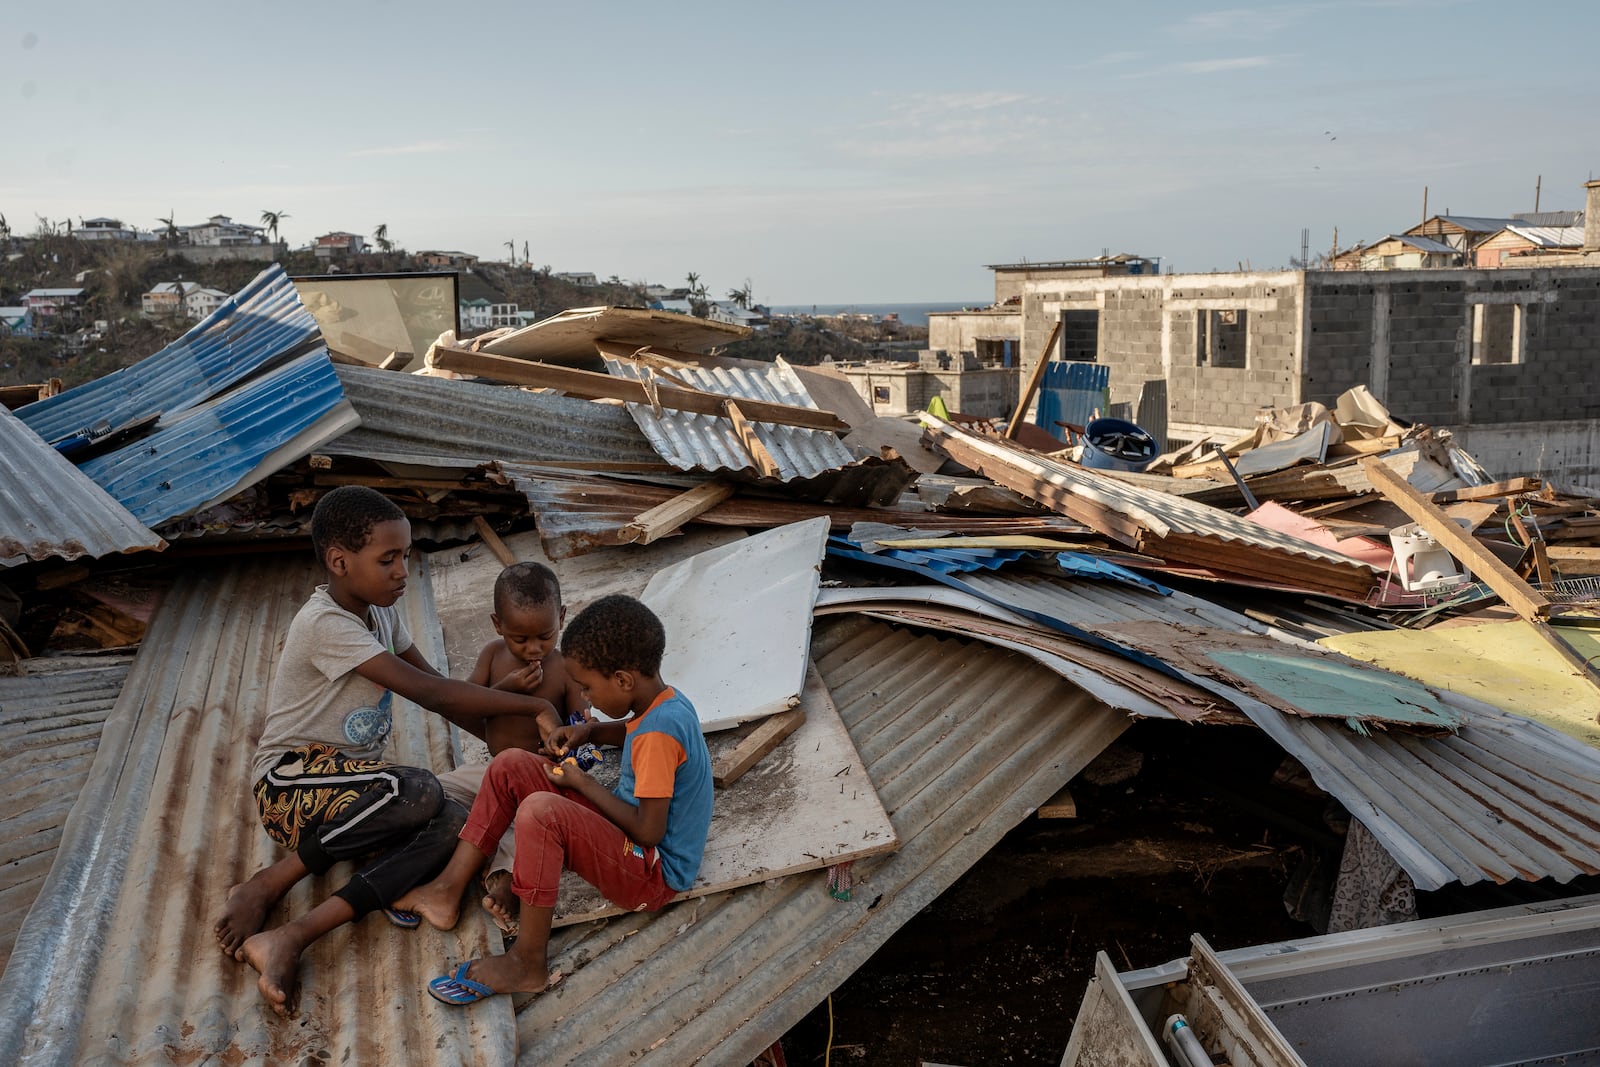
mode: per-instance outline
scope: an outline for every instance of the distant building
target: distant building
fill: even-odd
[[[1404,236],[1421,237],[1431,237],[1462,254],[1468,252],[1478,243],[1507,226],[1515,224],[1517,220],[1512,218],[1456,216],[1446,214],[1431,217],[1403,232]]]
[[[77,239],[86,241],[109,240],[142,241],[152,242],[157,238],[154,233],[135,229],[127,226],[119,219],[101,217],[83,220],[80,226],[72,231],[72,236]]]
[[[26,306],[16,306],[14,307],[0,307],[0,336],[18,336],[23,337],[30,336],[32,332],[30,311]]]
[[[591,287],[599,284],[596,274],[585,272],[558,272],[551,275],[555,278],[579,286]]]
[[[1004,418],[1010,415],[1017,401],[1020,380],[1014,369],[982,366],[972,356],[954,357],[924,351],[916,362],[880,362],[835,364],[836,368],[878,415],[903,415],[924,410],[935,396],[941,397],[948,410],[979,418]]]
[[[205,223],[178,227],[181,243],[200,247],[225,247],[259,245],[266,243],[262,227],[233,222],[228,216],[217,215],[209,218]]]
[[[674,288],[657,285],[647,285],[644,290],[646,298],[651,301],[670,300],[687,300],[691,295],[690,289],[683,287]]]
[[[1086,259],[994,264],[987,267],[995,273],[995,304],[1016,303],[1028,282],[1124,275],[1152,275],[1160,273],[1160,260],[1123,253]]]
[[[198,287],[184,294],[184,312],[190,319],[201,320],[215,312],[220,305],[230,297],[229,293],[217,289]]]
[[[1437,238],[1408,235],[1388,235],[1357,250],[1354,266],[1345,269],[1374,270],[1417,269],[1431,269],[1461,266],[1467,253]]]
[[[754,328],[764,328],[770,324],[770,319],[765,310],[759,307],[747,308],[731,302],[709,302],[706,318],[713,321]]]
[[[1014,367],[1020,363],[1021,308],[1019,303],[972,310],[930,313],[928,317],[929,326],[928,351],[952,357],[970,358],[982,366]],[[1075,342],[1069,345],[1069,351],[1083,346]]]
[[[58,315],[63,312],[75,310],[81,306],[85,290],[81,288],[36,288],[23,295],[23,305],[27,308],[34,323],[39,324]]]
[[[517,305],[513,303],[496,303],[479,297],[460,301],[459,305],[460,319],[462,329],[476,331],[506,327],[517,327],[524,324]]]
[[[650,309],[670,312],[687,315],[692,315],[694,311],[692,302],[687,298],[650,299],[647,304]]]
[[[142,313],[149,318],[177,318],[188,314],[187,302],[190,295],[203,289],[198,282],[175,281],[158,284],[141,296]]]
[[[467,253],[456,251],[429,250],[416,253],[414,258],[425,267],[466,269],[477,265],[479,257]]]
[[[361,235],[342,231],[336,231],[316,237],[313,242],[313,252],[317,258],[327,259],[364,253],[366,249],[365,240]]]
[[[1472,251],[1474,266],[1488,268],[1515,265],[1518,259],[1528,254],[1578,253],[1583,249],[1585,232],[1579,211],[1580,221],[1577,225],[1547,226],[1520,224],[1506,227],[1477,244]]]

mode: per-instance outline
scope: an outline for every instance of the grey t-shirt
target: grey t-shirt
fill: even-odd
[[[269,691],[268,712],[253,766],[253,780],[257,780],[287,752],[315,742],[330,745],[357,759],[379,759],[390,733],[392,692],[356,674],[357,667],[383,652],[404,653],[413,643],[395,607],[370,607],[371,625],[339,606],[324,586],[319,586],[291,622]]]

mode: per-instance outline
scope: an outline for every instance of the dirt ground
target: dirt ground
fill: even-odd
[[[1148,724],[1125,734],[1121,747],[1143,754],[1142,765],[1131,779],[1097,786],[1081,780],[1071,787],[1079,817],[1060,821],[1030,818],[888,942],[832,996],[831,1065],[917,1067],[924,1062],[972,1067],[991,1064],[1058,1065],[1098,951],[1106,951],[1119,971],[1159,964],[1188,954],[1189,936],[1197,931],[1218,949],[1314,934],[1310,926],[1288,918],[1282,899],[1292,872],[1317,845],[1324,802],[1274,789],[1267,783],[1282,754],[1258,735],[1239,728],[1175,728],[1170,724]],[[825,1003],[786,1035],[782,1046],[790,1067],[822,1064],[829,1039],[829,1007]],[[1301,836],[1287,824],[1299,818],[1309,830]],[[1223,797],[1212,791],[1212,782],[1227,782]]]

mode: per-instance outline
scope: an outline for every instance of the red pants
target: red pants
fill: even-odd
[[[588,799],[550,783],[544,769],[552,761],[521,749],[507,749],[491,760],[461,838],[491,856],[508,826],[515,825],[516,854],[512,870],[512,890],[520,900],[535,907],[555,907],[563,867],[570,868],[595,887],[613,904],[628,910],[657,910],[672,900],[678,892],[666,886],[654,847],[637,846]]]

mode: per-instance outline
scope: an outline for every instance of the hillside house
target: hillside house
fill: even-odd
[[[187,299],[191,293],[198,292],[202,288],[199,283],[186,281],[173,281],[159,284],[141,295],[141,309],[144,316],[150,318],[176,318],[187,314]]]
[[[211,216],[205,223],[178,227],[181,243],[200,247],[229,247],[262,245],[266,243],[262,227],[238,223],[223,215]]]
[[[421,265],[433,268],[458,269],[469,269],[477,265],[479,257],[467,253],[456,251],[429,250],[416,253],[414,258]]]
[[[592,287],[599,284],[597,276],[589,272],[556,272],[552,276],[557,279],[579,286]]]
[[[116,240],[153,242],[157,237],[153,232],[139,231],[132,227],[126,226],[122,220],[103,217],[82,220],[80,226],[72,231],[72,236],[76,239],[86,241]]]
[[[185,313],[189,319],[202,320],[215,312],[220,305],[229,298],[230,294],[220,290],[198,286],[184,295],[183,304]]]
[[[34,323],[39,325],[64,313],[74,312],[80,308],[83,302],[85,288],[36,288],[25,294],[22,299],[23,306],[27,308]]]
[[[330,259],[364,253],[366,249],[365,240],[361,235],[342,231],[336,231],[316,237],[313,242],[313,252],[318,259]]]
[[[11,306],[9,307],[0,307],[0,336],[16,336],[23,337],[30,336],[32,332],[29,308],[22,306]]]
[[[463,330],[478,331],[503,327],[517,327],[524,324],[520,316],[518,305],[513,303],[496,302],[480,297],[463,300],[459,303],[460,322]]]

